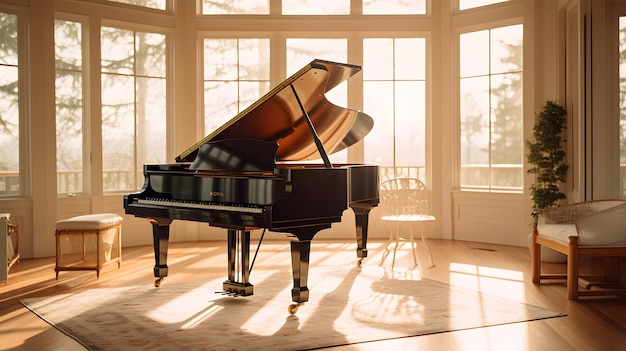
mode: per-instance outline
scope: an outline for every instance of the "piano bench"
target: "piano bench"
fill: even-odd
[[[83,270],[95,270],[98,279],[101,268],[112,263],[117,263],[119,269],[121,265],[121,227],[122,217],[112,213],[82,215],[57,221],[55,225],[56,249],[56,260],[55,271],[57,280],[60,271]]]

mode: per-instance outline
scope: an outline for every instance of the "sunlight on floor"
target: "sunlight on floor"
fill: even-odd
[[[182,328],[185,329],[191,328],[199,323],[204,319],[222,309],[224,307],[215,305],[212,301],[207,301],[207,287],[216,284],[210,281],[201,285],[185,294],[179,296],[164,303],[148,313],[148,317],[158,322],[165,323],[184,323]],[[206,306],[203,310],[198,310],[197,306],[202,303],[199,301],[206,301]]]
[[[523,272],[504,269],[451,262],[449,267],[450,271],[449,279],[450,284],[476,290],[498,296],[502,295],[501,291],[506,291],[506,297],[521,302],[525,302],[525,294],[524,277]]]

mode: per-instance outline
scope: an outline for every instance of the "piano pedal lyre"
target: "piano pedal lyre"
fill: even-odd
[[[242,283],[230,281],[225,281],[223,284],[223,290],[215,292],[220,294],[235,297],[244,296],[249,296],[253,295],[253,285],[249,283]]]

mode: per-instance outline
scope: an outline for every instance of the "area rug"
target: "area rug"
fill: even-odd
[[[380,267],[340,268],[316,267],[309,278],[310,300],[293,315],[289,314],[291,281],[289,272],[266,272],[256,277],[254,295],[249,297],[230,297],[215,293],[221,286],[222,280],[176,283],[166,280],[158,289],[150,284],[88,290],[70,294],[23,299],[22,303],[41,318],[92,350],[303,350],[452,331],[556,317],[562,314],[535,306],[507,300],[420,277],[392,277]]]

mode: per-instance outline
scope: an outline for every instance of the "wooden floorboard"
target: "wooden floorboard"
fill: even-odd
[[[394,274],[420,276],[565,313],[565,317],[453,332],[330,348],[334,350],[513,350],[621,350],[626,344],[626,298],[586,298],[576,301],[567,301],[565,284],[559,281],[538,285],[531,284],[530,275],[530,256],[527,248],[447,240],[429,240],[436,262],[435,267],[429,267],[429,262],[423,245],[418,245],[419,266],[413,267],[408,245],[399,249]],[[154,262],[152,246],[124,247],[121,270],[115,264],[104,268],[98,280],[94,271],[60,272],[59,280],[55,279],[54,258],[25,259],[10,269],[8,283],[0,282],[0,350],[28,351],[33,350],[85,350],[81,345],[49,325],[22,306],[19,300],[26,297],[43,296],[79,291],[96,287],[109,287],[141,282],[151,283],[154,279],[152,273]],[[171,273],[164,283],[168,284],[211,277],[226,277],[226,256],[225,241],[200,242],[170,243],[168,262]],[[317,264],[345,264],[354,258],[355,245],[338,241],[313,241],[310,270]],[[290,270],[289,244],[285,241],[268,241],[262,245],[255,265]],[[384,242],[369,242],[370,256],[363,264],[379,265]],[[544,271],[565,272],[565,264],[544,264]],[[595,269],[593,262],[581,262],[581,269],[591,271]],[[390,256],[385,263],[386,268],[391,266]],[[315,282],[309,281],[309,287],[315,290]]]

